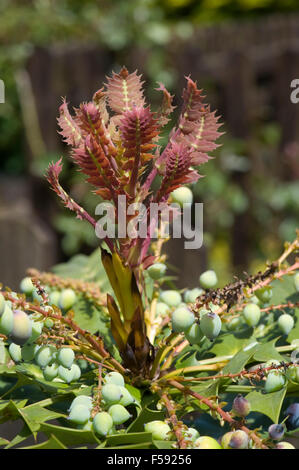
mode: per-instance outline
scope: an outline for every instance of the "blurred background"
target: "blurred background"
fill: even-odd
[[[72,107],[90,99],[95,91],[101,87],[107,75],[125,65],[131,71],[137,70],[145,76],[147,100],[158,106],[160,95],[154,91],[159,80],[176,96],[175,104],[179,106],[185,76],[190,74],[205,91],[208,102],[222,117],[224,135],[221,139],[222,146],[214,153],[215,158],[199,169],[205,177],[192,187],[195,201],[204,203],[204,245],[199,251],[183,250],[183,240],[172,240],[166,245],[170,263],[181,287],[197,285],[199,273],[208,268],[215,269],[222,285],[244,271],[251,272],[264,267],[267,259],[274,260],[281,251],[284,240],[292,240],[299,225],[299,104],[292,104],[290,82],[299,76],[299,6],[297,0],[9,0],[0,0],[0,78],[5,82],[5,103],[0,106],[0,281],[16,289],[28,266],[45,270],[77,253],[89,254],[98,246],[98,240],[87,223],[75,219],[59,202],[43,177],[48,163],[64,155],[63,185],[77,201],[93,214],[98,201],[67,157],[67,151],[57,132],[58,108],[64,95]]]

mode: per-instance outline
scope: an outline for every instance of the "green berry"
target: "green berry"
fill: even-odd
[[[167,316],[170,312],[171,311],[170,307],[166,304],[162,302],[157,302],[156,307],[156,315],[159,316],[163,316],[161,317]]]
[[[174,290],[165,290],[167,291],[163,291],[160,296],[160,300],[166,304],[171,307],[176,307],[182,302],[182,298],[179,292],[178,292]]]
[[[134,399],[128,390],[124,387],[120,386],[121,395],[122,395],[120,402],[121,405],[126,406],[130,405],[130,404],[134,403],[135,400]]]
[[[6,303],[3,295],[0,292],[0,315],[1,317],[4,312],[6,305]]]
[[[74,351],[70,348],[60,348],[58,352],[57,359],[60,365],[66,368],[68,368],[70,369],[72,365],[75,358],[75,356]]]
[[[261,316],[261,312],[259,306],[253,303],[248,303],[245,307],[243,311],[243,315],[246,323],[251,327],[253,327],[257,325],[259,321]]]
[[[121,391],[120,387],[114,384],[110,383],[111,384],[105,384],[102,388],[102,396],[105,402],[109,405],[115,404],[120,402],[121,398]]]
[[[35,287],[32,282],[30,277],[26,277],[21,281],[20,286],[20,291],[26,294],[26,296],[30,296],[32,295],[35,288]]]
[[[58,351],[55,346],[51,346],[53,352],[52,353],[52,357],[50,363],[49,363],[50,365],[54,363],[54,362],[58,363],[57,357],[58,355]]]
[[[206,271],[200,275],[199,282],[201,286],[205,289],[207,289],[214,288],[217,284],[218,280],[215,271],[211,270],[208,270]]]
[[[34,344],[25,344],[21,349],[21,353],[23,361],[28,362],[32,361],[35,357],[38,351],[41,347],[40,345]]]
[[[74,374],[72,369],[69,369],[59,365],[58,370],[58,377],[66,383],[70,383],[72,382],[74,378]]]
[[[31,337],[32,331],[32,322],[30,318],[24,311],[20,310],[13,310],[13,327],[11,335],[13,342],[17,344],[22,345]]]
[[[261,303],[257,296],[255,295],[254,295],[250,297],[249,302],[252,303],[259,305]]]
[[[44,326],[49,329],[50,329],[54,326],[54,322],[51,318],[47,318],[44,323]]]
[[[35,287],[32,294],[33,300],[37,300],[39,303],[43,302],[43,299],[41,295],[39,294],[38,293],[36,289]]]
[[[294,277],[294,283],[296,291],[299,292],[299,272],[295,274]]]
[[[93,423],[93,428],[95,432],[101,436],[106,436],[113,427],[113,422],[112,418],[109,413],[105,412],[99,412],[94,416]]]
[[[145,432],[153,433],[152,434],[153,441],[154,440],[169,440],[170,436],[171,430],[168,424],[162,421],[156,420],[144,424],[144,428]]]
[[[39,348],[35,356],[35,360],[38,365],[42,368],[43,368],[50,364],[53,359],[53,356],[56,351],[56,350],[53,346],[49,346],[45,345]]]
[[[147,269],[147,271],[148,273],[153,280],[157,280],[164,276],[166,272],[167,268],[167,267],[165,264],[161,263],[156,263],[152,265]]]
[[[92,421],[89,419],[86,423],[82,424],[79,424],[77,425],[77,429],[87,430],[88,431],[92,431],[93,429],[93,421]]]
[[[21,349],[20,345],[14,344],[16,343],[11,343],[9,346],[8,350],[10,355],[14,362],[19,362],[22,360]]]
[[[92,399],[90,396],[84,395],[78,395],[72,402],[70,407],[70,411],[74,406],[81,404],[79,405],[85,405],[90,411],[92,408]]]
[[[76,300],[76,296],[75,292],[71,289],[65,289],[61,292],[59,300],[59,306],[62,310],[66,311],[70,309],[75,304]]]
[[[232,318],[227,324],[227,329],[230,331],[235,331],[241,324],[241,318],[239,317],[234,317],[236,318]]]
[[[187,187],[186,186],[182,186],[172,191],[170,195],[172,199],[172,202],[180,205],[180,207],[184,207],[184,204],[192,204],[193,200],[193,194],[191,190]]]
[[[83,424],[87,422],[89,420],[90,416],[90,410],[84,405],[78,404],[71,409],[69,416],[69,420],[77,424]]]
[[[88,371],[89,369],[89,365],[88,361],[87,361],[84,359],[78,359],[77,362],[80,368],[82,374],[83,373],[84,373]]]
[[[183,332],[188,330],[194,322],[195,320],[194,314],[188,308],[184,307],[179,307],[173,312],[172,317],[172,327],[175,332]]]
[[[34,321],[31,316],[32,324],[32,332],[30,337],[28,340],[29,343],[33,343],[37,339],[39,338],[42,332],[43,327],[44,323],[41,321]]]
[[[209,436],[202,436],[197,439],[196,440],[194,444],[196,449],[222,449],[222,448],[217,441],[213,438]]]
[[[272,293],[272,289],[270,286],[266,286],[259,289],[255,292],[255,294],[262,303],[267,303],[271,299],[273,292]]]
[[[123,387],[124,387],[125,384],[123,376],[119,373],[114,371],[109,373],[105,375],[105,381],[107,384],[110,383]]]
[[[189,298],[191,291],[192,290],[186,290],[184,293],[184,300],[186,303],[190,303]]]
[[[281,390],[284,386],[286,382],[286,380],[284,376],[280,371],[274,370],[270,371],[266,379],[265,386],[265,390],[268,394],[269,393]]]
[[[199,344],[203,338],[204,336],[200,327],[198,323],[193,323],[189,329],[185,332],[185,336],[187,340],[188,340],[190,344]]]
[[[277,443],[275,448],[278,449],[295,449],[295,448],[291,443],[284,441]]]
[[[123,405],[119,404],[115,404],[111,406],[110,407],[108,411],[110,415],[112,418],[114,425],[118,425],[122,424],[128,420],[131,416],[130,414]]]
[[[281,314],[278,320],[278,324],[279,328],[283,334],[288,335],[294,326],[294,320],[292,316],[288,314]]]
[[[184,295],[184,299],[186,303],[192,303],[196,302],[196,299],[204,293],[203,289],[199,288],[195,288],[191,290],[187,290]]]
[[[185,431],[183,431],[183,435],[185,439],[190,440],[194,442],[199,436],[199,435],[198,431],[194,428],[189,428]]]
[[[203,315],[200,321],[200,327],[204,335],[211,340],[213,340],[219,335],[221,328],[221,320],[219,316],[215,313],[211,312],[208,313]]]
[[[202,307],[202,308],[199,309],[199,314],[200,320],[205,314],[209,313],[209,309],[208,311],[207,309]]]
[[[43,371],[44,378],[48,381],[52,381],[58,375],[58,371],[59,365],[56,363],[51,364],[53,365],[49,365],[44,368]]]
[[[187,304],[185,302],[181,302],[178,306],[178,308],[188,308]]]
[[[59,301],[61,293],[58,291],[52,291],[49,295],[49,303],[58,307],[59,305]]]
[[[78,364],[73,363],[69,371],[73,373],[73,377],[72,381],[76,381],[80,379],[81,375],[81,370]]]
[[[13,316],[14,317],[12,309],[9,307],[7,303],[6,304],[4,312],[0,318],[0,333],[4,335],[9,336],[13,330],[14,320]]]

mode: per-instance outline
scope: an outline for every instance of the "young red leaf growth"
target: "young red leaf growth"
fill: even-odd
[[[172,105],[173,95],[171,95],[162,83],[159,83],[159,88],[156,89],[156,91],[162,91],[163,95],[163,99],[162,101],[161,108],[157,114],[158,116],[158,121],[161,127],[165,126],[169,121],[170,119],[168,116],[172,113],[175,108],[176,107]]]
[[[183,142],[190,150],[192,154],[192,164],[197,165],[206,162],[209,158],[207,152],[211,151],[219,146],[214,143],[221,134],[218,131],[219,125],[218,120],[219,118],[215,116],[215,112],[210,112],[210,107],[203,102],[202,90],[198,90],[196,83],[192,81],[189,77],[186,77],[187,81],[187,86],[183,92],[183,108],[179,120],[179,132],[174,136],[173,140],[179,142]]]
[[[105,199],[111,200],[118,191],[119,184],[110,161],[105,154],[102,147],[90,133],[85,140],[84,147],[80,147],[74,150],[72,155],[74,160],[80,168],[82,172],[89,176],[88,181],[90,183],[98,188],[96,192],[102,196]]]
[[[86,220],[90,222],[94,226],[96,225],[96,221],[82,208],[68,195],[62,187],[59,182],[59,176],[62,170],[62,164],[61,159],[54,163],[50,164],[47,170],[46,177],[52,188],[56,193],[62,200],[64,205],[69,209],[73,211],[77,214],[77,218]]]
[[[62,130],[58,132],[63,136],[63,141],[72,146],[78,146],[82,142],[82,138],[81,131],[74,118],[70,115],[66,101],[64,99],[62,104],[59,109],[60,116],[57,120],[59,125]]]
[[[107,86],[107,93],[108,103],[111,109],[117,114],[121,114],[125,111],[130,110],[135,106],[143,107],[145,103],[143,95],[141,76],[137,76],[137,71],[131,74],[128,71],[124,66],[118,75],[113,72],[112,77],[107,77],[108,81]]]
[[[198,89],[196,83],[187,77],[187,85],[183,93],[183,107],[177,126],[171,130],[166,148],[161,152],[158,141],[162,127],[167,123],[174,108],[171,95],[161,83],[158,90],[164,93],[160,110],[153,112],[145,102],[141,78],[136,72],[130,74],[124,66],[118,74],[114,73],[107,80],[107,84],[93,95],[92,101],[82,104],[70,114],[65,99],[61,106],[58,122],[63,139],[71,148],[71,156],[81,172],[87,176],[87,181],[95,187],[95,193],[105,200],[113,201],[117,220],[124,209],[124,219],[122,223],[127,230],[130,222],[134,222],[135,215],[127,210],[132,203],[144,204],[146,228],[142,235],[138,232],[136,237],[128,234],[120,236],[123,231],[118,222],[112,221],[118,228],[119,239],[102,235],[112,254],[102,251],[102,261],[118,302],[118,307],[112,297],[108,297],[107,304],[111,320],[111,332],[118,346],[126,368],[148,377],[154,360],[155,352],[148,338],[149,331],[145,321],[145,313],[140,290],[143,282],[142,271],[155,262],[155,256],[148,254],[150,241],[161,216],[161,207],[168,210],[170,193],[186,184],[196,182],[200,176],[194,166],[209,160],[208,152],[216,148],[215,140],[220,136],[218,118],[203,101],[202,91]],[[64,205],[75,212],[79,218],[87,220],[95,227],[97,222],[65,192],[59,182],[59,176],[62,169],[61,160],[48,166],[47,178],[53,189],[63,201]],[[155,194],[151,187],[153,182],[158,173],[162,176],[160,187]],[[152,216],[149,204],[160,202],[159,214]],[[120,207],[119,196],[126,196],[121,199],[124,208]],[[112,112],[108,114],[106,102]]]
[[[129,191],[131,195],[134,195],[134,191],[135,190],[139,175],[140,177],[145,169],[145,164],[154,157],[150,152],[157,146],[152,142],[158,134],[158,129],[157,122],[154,117],[149,108],[135,107],[131,110],[124,112],[121,118],[119,127],[121,135],[122,143],[124,150],[123,157],[126,162],[123,168],[132,170]]]
[[[157,199],[158,201],[168,196],[175,189],[187,183],[196,182],[200,175],[194,170],[190,168],[192,158],[190,152],[183,143],[174,143],[165,151],[165,163],[164,170],[162,170],[162,174],[164,174],[161,185],[157,195]]]

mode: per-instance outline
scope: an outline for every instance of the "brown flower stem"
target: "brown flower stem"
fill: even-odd
[[[52,273],[46,272],[41,272],[30,267],[27,271],[28,276],[38,279],[42,284],[50,286],[55,288],[62,289],[71,288],[75,291],[78,292],[88,299],[90,298],[96,304],[100,307],[106,306],[106,294],[104,294],[100,291],[99,287],[96,283],[88,282],[84,282],[76,279],[66,278],[62,278]]]
[[[98,366],[102,365],[102,368],[107,369],[113,371],[115,370],[115,368],[108,365],[95,360],[83,354],[82,355],[78,355],[77,358],[80,359],[86,360],[86,361],[97,365]]]
[[[274,280],[279,279],[286,275],[290,274],[295,271],[299,269],[299,261],[296,261],[295,263],[287,268],[283,269],[279,271],[273,275],[257,284],[251,288],[249,289],[249,293],[252,293],[259,289],[268,285]]]

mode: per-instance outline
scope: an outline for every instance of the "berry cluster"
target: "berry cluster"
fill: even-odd
[[[75,355],[73,350],[69,347],[58,347],[54,344],[43,344],[40,340],[43,332],[47,332],[53,328],[54,324],[53,320],[49,318],[44,319],[41,315],[35,313],[29,315],[22,310],[13,308],[12,302],[4,299],[4,296],[0,292],[0,333],[4,335],[8,338],[8,351],[11,358],[15,363],[35,361],[33,362],[41,368],[45,380],[50,381],[69,383],[80,380],[81,374],[81,370],[79,363],[75,362]],[[25,278],[21,283],[21,291],[33,299],[41,300],[34,286],[29,278]],[[69,290],[65,290],[58,294],[60,298],[59,303],[64,306],[66,312],[72,305],[75,298]],[[9,293],[14,297],[15,293]],[[49,305],[46,309],[52,309]],[[85,363],[82,368],[86,368]]]
[[[246,325],[253,328],[258,327],[257,331],[263,332],[265,325],[264,323],[259,323],[262,317],[263,309],[269,308],[269,303],[272,297],[273,293],[271,286],[267,286],[256,290],[254,295],[248,299],[248,300],[242,311],[242,316],[233,317],[227,324],[228,330],[233,331],[240,327],[243,319]],[[277,325],[280,332],[284,335],[288,335],[294,327],[295,323],[293,316],[289,313],[281,313],[277,320]],[[296,289],[296,275],[294,275],[294,282]]]
[[[104,376],[104,384],[101,389],[101,398],[100,403],[95,403],[91,396],[79,395],[73,400],[69,409],[69,420],[76,425],[80,429],[84,429],[93,430],[98,436],[103,437],[115,433],[118,426],[122,425],[129,420],[132,416],[126,407],[135,403],[135,400],[126,387],[123,376],[117,372],[110,372]]]
[[[10,356],[15,363],[24,362],[30,362],[34,361],[41,369],[45,380],[50,381],[69,383],[74,382],[79,380],[81,376],[81,368],[78,363],[74,362],[75,354],[71,348],[65,347],[58,349],[53,345],[41,345],[31,342],[31,336],[22,347],[18,344],[14,342],[10,342],[8,349]]]
[[[196,301],[204,292],[203,288],[208,289],[213,287],[218,283],[215,271],[210,270],[205,272],[200,276],[199,281],[202,287],[195,288],[184,291],[184,302],[180,292],[176,290],[167,290],[161,291],[156,307],[156,315],[163,317],[171,315],[172,328],[175,333],[184,333],[187,340],[192,344],[199,344],[205,338],[213,340],[219,335],[221,328],[221,318],[212,310],[216,307],[210,304],[210,309],[201,308],[199,312],[199,318],[196,318],[192,310],[188,306]],[[151,266],[153,273],[159,270],[160,262]],[[165,269],[161,274],[161,277],[165,274]],[[147,269],[152,277],[150,268]],[[158,280],[158,275],[154,277]]]

